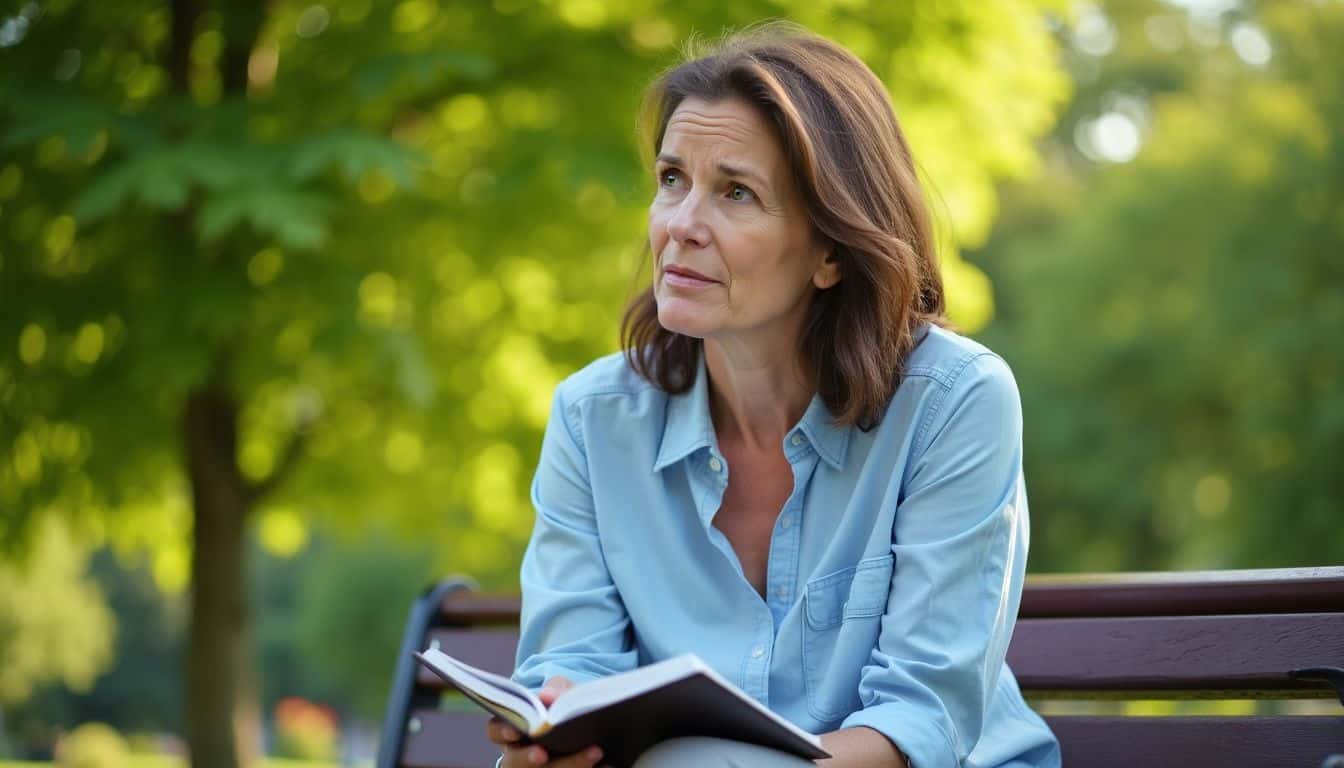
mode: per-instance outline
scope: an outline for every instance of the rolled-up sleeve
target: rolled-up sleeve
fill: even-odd
[[[566,405],[563,383],[556,393],[531,490],[536,519],[520,572],[522,598],[521,627],[514,680],[536,690],[551,676],[563,675],[579,683],[635,668],[637,662],[627,612],[606,565],[596,523],[590,478],[583,444],[572,420],[572,409]]]
[[[861,709],[843,720],[842,727],[866,726],[884,734],[906,754],[914,768],[956,768],[976,746],[1003,664],[1019,604],[1028,546],[1028,516],[1022,476],[1021,440],[1022,413],[1016,384],[1005,362],[990,353],[974,356],[942,391],[942,402],[934,407],[915,438],[916,457],[897,506],[893,534],[894,572],[878,642],[860,676]]]

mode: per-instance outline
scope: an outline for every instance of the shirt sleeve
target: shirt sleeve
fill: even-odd
[[[550,677],[561,674],[578,683],[636,668],[637,662],[628,614],[606,565],[596,523],[592,491],[584,448],[571,422],[562,384],[557,391],[543,440],[539,463],[530,492],[537,515],[520,573],[522,600],[520,636],[513,679],[536,690]]]
[[[865,726],[883,733],[905,754],[914,768],[957,768],[978,742],[988,706],[996,687],[1019,606],[1028,545],[1028,516],[1022,474],[1021,447],[1022,416],[1018,390],[1006,363],[987,352],[971,359],[933,407],[915,442],[916,457],[895,514],[892,549],[895,559],[891,588],[876,647],[861,673],[859,694],[864,707],[843,720],[842,728]]]

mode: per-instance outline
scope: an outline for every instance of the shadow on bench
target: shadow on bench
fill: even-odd
[[[1048,576],[1030,576],[1007,658],[1027,696],[1036,704],[1061,701],[1175,699],[1339,699],[1341,707],[1325,715],[1165,716],[1160,717],[1060,715],[1046,717],[1063,745],[1064,765],[1088,768],[1183,766],[1250,766],[1319,768],[1332,753],[1344,753],[1344,567],[1241,571]],[[376,767],[467,768],[492,765],[499,752],[484,738],[485,715],[457,694],[446,695],[438,679],[417,669],[410,654],[435,644],[469,663],[504,674],[511,673],[518,636],[518,597],[480,595],[463,579],[448,579],[430,588],[412,607],[399,656]]]

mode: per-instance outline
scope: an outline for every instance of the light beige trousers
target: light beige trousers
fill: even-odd
[[[644,752],[636,762],[633,768],[815,768],[814,762],[789,754],[760,746],[728,740],[704,737],[688,737],[665,741]]]

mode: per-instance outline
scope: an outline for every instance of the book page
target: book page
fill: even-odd
[[[558,698],[546,714],[548,722],[554,725],[565,720],[606,706],[709,669],[697,656],[686,654],[623,673],[602,678],[578,686]]]
[[[613,704],[694,676],[702,676],[741,702],[799,738],[821,749],[820,737],[807,732],[759,703],[720,675],[695,654],[685,654],[624,673],[603,678],[578,686],[560,697],[545,714],[547,724],[553,726]]]
[[[431,648],[417,655],[438,674],[456,686],[466,695],[478,704],[516,726],[521,731],[532,734],[543,723],[546,709],[531,691],[508,678],[471,666],[452,657],[435,648]]]

